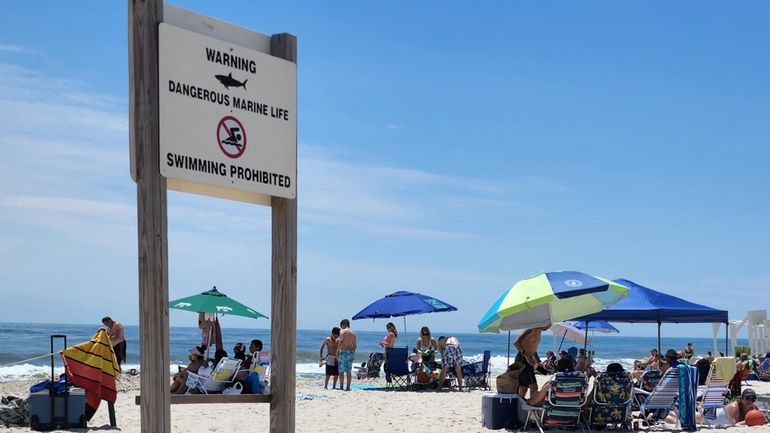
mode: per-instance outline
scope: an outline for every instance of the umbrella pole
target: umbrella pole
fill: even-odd
[[[511,338],[511,332],[509,329],[508,333],[507,358],[507,365],[510,365],[510,356]]]
[[[588,332],[588,322],[584,322],[585,324],[585,328],[584,347],[584,351],[587,351]]]
[[[564,340],[568,331],[565,328],[565,332],[560,342],[559,347],[557,350],[559,353],[562,346]]]
[[[658,341],[658,353],[660,356],[661,352],[661,332],[660,334],[661,326],[661,321],[658,321],[658,331],[657,335]]]
[[[209,328],[208,338],[207,340],[206,359],[209,359],[212,334],[213,330],[213,321],[212,324]],[[217,315],[215,313],[215,320]]]
[[[407,331],[406,320],[406,316],[403,316],[404,328],[404,340],[406,344],[407,350],[408,352],[408,340]]]

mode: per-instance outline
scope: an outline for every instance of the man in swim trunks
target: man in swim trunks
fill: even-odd
[[[350,323],[348,319],[344,319],[339,323],[341,328],[337,350],[337,354],[340,384],[340,389],[344,389],[350,391],[351,387],[352,373],[352,367],[354,359],[354,355],[357,345],[357,340],[355,332],[350,327]],[[345,389],[345,379],[347,376],[347,386]]]

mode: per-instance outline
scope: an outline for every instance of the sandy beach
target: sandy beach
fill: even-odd
[[[296,420],[296,432],[300,433],[349,431],[356,432],[381,432],[458,433],[491,431],[481,426],[481,402],[484,390],[473,390],[469,392],[447,391],[407,392],[357,389],[347,392],[336,390],[324,390],[320,381],[299,380],[297,385]],[[207,405],[171,405],[172,432],[232,432],[267,431],[269,420],[269,404],[221,404]],[[117,431],[129,433],[140,432],[140,408],[134,404],[134,397],[139,394],[139,376],[122,375],[119,384],[119,395],[116,403]],[[0,395],[26,396],[31,382],[0,383]],[[102,404],[89,425],[89,430],[111,430],[106,405]],[[726,429],[711,429],[715,431],[728,430],[734,433],[770,431],[770,426],[756,427],[733,427]],[[751,381],[752,388],[759,394],[770,394],[770,383]],[[29,428],[13,427],[2,431],[21,432],[33,431]],[[354,380],[354,384],[370,383],[376,385],[384,382],[366,382]]]

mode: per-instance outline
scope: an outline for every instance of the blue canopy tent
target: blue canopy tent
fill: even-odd
[[[599,321],[637,323],[658,323],[658,349],[660,354],[660,328],[662,323],[724,323],[726,327],[725,345],[727,354],[727,334],[728,312],[693,303],[677,297],[656,291],[626,279],[618,279],[614,281],[625,286],[630,289],[628,296],[611,307],[596,313],[576,318],[572,320],[583,322]]]

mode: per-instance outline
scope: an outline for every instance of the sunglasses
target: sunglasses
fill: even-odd
[[[428,336],[431,334],[429,333],[423,333],[420,335],[424,336]]]

